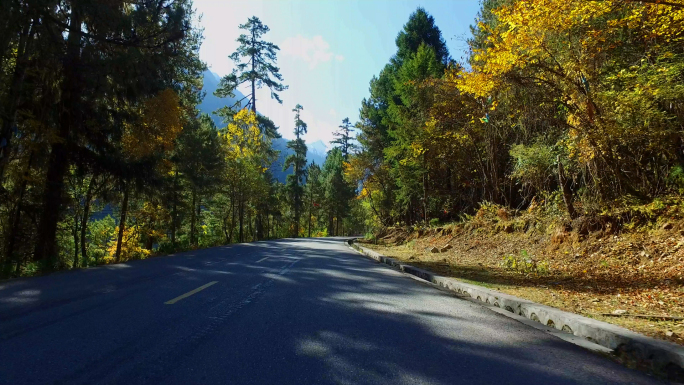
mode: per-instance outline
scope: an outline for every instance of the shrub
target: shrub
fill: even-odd
[[[549,273],[548,263],[545,261],[539,261],[529,256],[526,250],[521,250],[520,256],[510,255],[504,256],[500,265],[506,270],[512,270],[524,274],[528,274],[532,273],[540,275]]]
[[[510,178],[517,179],[524,187],[531,187],[536,191],[541,191],[545,190],[551,177],[554,175],[553,168],[555,161],[555,156],[551,147],[540,143],[536,143],[528,146],[521,144],[511,146],[510,154],[514,161],[514,167]]]
[[[669,187],[676,190],[680,193],[684,193],[684,167],[677,165],[671,169],[669,174],[667,180]]]
[[[95,263],[107,256],[107,252],[108,244],[116,237],[116,221],[109,215],[99,220],[93,221],[88,225],[88,247],[87,252],[89,259],[88,263],[90,264],[90,258],[93,258]]]

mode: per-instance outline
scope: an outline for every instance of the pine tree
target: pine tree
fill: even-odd
[[[420,7],[410,15],[409,20],[404,26],[402,31],[398,35],[395,41],[398,49],[393,61],[400,64],[417,52],[419,47],[423,44],[433,48],[438,59],[445,67],[450,60],[448,50],[446,44],[438,27],[436,26],[434,18],[426,12],[424,8]]]
[[[276,64],[276,54],[280,47],[260,38],[271,30],[256,17],[252,16],[246,23],[238,26],[249,33],[241,34],[237,40],[240,45],[229,57],[236,63],[236,67],[231,74],[224,76],[221,80],[215,94],[220,97],[234,97],[234,90],[243,84],[250,84],[251,92],[224,111],[222,115],[231,115],[241,109],[243,100],[248,99],[247,105],[256,115],[256,90],[265,86],[270,89],[272,98],[283,104],[278,93],[289,88],[282,84],[283,79]],[[279,137],[271,121],[261,120],[260,125],[264,133],[271,138]]]
[[[441,77],[450,60],[446,44],[433,18],[422,8],[417,8],[396,38],[397,52],[377,77],[371,80],[370,97],[363,100],[358,127],[360,131],[358,138],[363,150],[358,158],[373,175],[373,179],[382,190],[376,203],[383,223],[389,223],[393,213],[404,213],[406,222],[410,223],[417,219],[417,212],[422,211],[421,217],[426,218],[429,180],[425,172],[426,156],[424,149],[411,147],[415,139],[419,139],[429,117],[428,111],[433,100],[433,92],[428,82]],[[422,159],[418,160],[409,158],[420,152]]]
[[[354,195],[354,190],[347,182],[344,178],[344,165],[345,161],[340,148],[333,148],[328,154],[324,163],[321,178],[323,182],[323,186],[325,199],[325,211],[327,212],[328,226],[328,236],[340,235],[340,224],[349,211],[350,205],[350,201]]]
[[[200,220],[203,199],[209,198],[222,181],[222,175],[225,165],[218,133],[211,118],[204,113],[198,119],[194,119],[187,125],[179,139],[178,164],[178,169],[190,188],[191,201],[190,216],[191,220],[190,227],[190,245],[198,246],[198,228],[197,224]]]
[[[57,255],[56,241],[57,225],[62,216],[64,205],[65,178],[70,165],[87,161],[99,163],[110,172],[125,175],[124,168],[114,159],[117,139],[121,138],[123,128],[140,120],[140,104],[168,88],[184,88],[184,82],[173,76],[182,72],[191,78],[197,68],[198,32],[192,29],[192,12],[190,1],[177,1],[170,7],[160,0],[144,2],[132,7],[122,7],[117,2],[93,6],[73,0],[40,16],[37,32],[47,42],[43,48],[46,62],[61,63],[56,69],[44,68],[44,72],[56,77],[55,82],[45,87],[57,90],[52,94],[45,94],[55,106],[53,119],[42,122],[54,128],[50,141],[42,200],[43,209],[38,220],[34,257],[38,261],[52,262]]]
[[[293,111],[295,114],[295,125],[294,132],[296,139],[292,140],[287,143],[287,147],[295,152],[285,159],[284,170],[287,170],[291,165],[293,168],[293,173],[287,176],[286,183],[287,189],[289,193],[291,201],[290,201],[293,212],[293,236],[297,238],[299,234],[300,218],[303,202],[303,185],[306,174],[306,160],[307,146],[301,136],[307,133],[307,124],[301,120],[300,115],[303,108],[301,105],[297,104]]]
[[[334,144],[339,144],[344,158],[346,160],[348,159],[350,151],[357,147],[352,141],[353,139],[351,135],[352,130],[352,126],[348,118],[344,118],[339,130],[332,134],[337,138],[330,142]]]
[[[288,88],[281,83],[283,79],[276,65],[278,46],[261,38],[271,29],[254,16],[248,19],[247,23],[239,26],[239,28],[245,30],[247,34],[241,34],[237,40],[240,45],[229,57],[237,64],[232,73],[222,78],[215,93],[219,97],[234,97],[234,91],[243,84],[249,84],[251,92],[230,106],[226,106],[217,112],[229,122],[238,110],[243,108],[243,100],[248,99],[245,107],[250,108],[257,118],[260,131],[270,139],[281,138],[275,125],[270,119],[257,113],[256,102],[256,90],[265,86],[270,89],[272,98],[282,103],[278,93]],[[257,204],[257,211],[255,217],[255,237],[260,240],[263,236],[263,215],[268,209],[262,202]],[[264,149],[269,154],[264,158],[274,158],[278,155],[269,147]],[[267,169],[271,164],[263,164]]]
[[[305,188],[307,204],[309,213],[308,220],[308,237],[312,236],[313,217],[318,215],[319,210],[320,212],[322,190],[321,177],[321,168],[317,164],[313,163],[307,168],[306,184]]]

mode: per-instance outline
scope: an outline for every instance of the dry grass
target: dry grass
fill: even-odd
[[[372,248],[386,255],[439,274],[457,278],[537,302],[618,325],[646,335],[684,345],[684,321],[605,316],[600,315],[620,310],[633,314],[684,317],[684,223],[653,227],[612,232],[601,230],[582,235],[568,232],[560,225],[547,233],[531,229],[524,230],[507,218],[474,225],[452,225],[444,228],[408,233],[398,229],[384,236],[391,244],[384,246],[367,244]],[[505,256],[519,256],[523,250],[538,263],[547,263],[548,272],[519,272],[501,266]],[[428,251],[433,247],[442,248],[448,241],[454,248],[438,254]]]

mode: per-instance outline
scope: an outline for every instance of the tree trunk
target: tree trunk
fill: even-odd
[[[129,191],[128,187],[124,182],[124,195],[121,210],[121,215],[118,234],[116,251],[115,256],[115,260],[117,263],[120,262],[121,251],[124,233],[126,225],[126,221],[127,209],[129,197]]]
[[[64,186],[64,176],[68,167],[69,146],[72,141],[72,133],[80,120],[79,114],[81,110],[78,102],[82,85],[80,80],[81,72],[80,66],[82,18],[78,6],[73,6],[71,12],[70,29],[67,45],[67,53],[63,61],[64,75],[61,86],[61,96],[62,100],[59,107],[59,122],[58,139],[52,143],[43,199],[42,213],[39,222],[34,257],[35,261],[50,261],[56,256],[56,231],[62,207],[62,194]]]
[[[148,235],[145,240],[144,248],[147,250],[152,250],[155,242],[156,238],[148,234]],[[151,228],[151,230],[155,228],[155,223],[156,223],[154,219],[150,219],[150,221],[148,224],[150,230]]]
[[[295,184],[293,194],[293,201],[294,211],[293,226],[292,235],[294,238],[298,237],[298,232],[300,215],[299,210],[299,199],[300,199],[298,190],[299,186],[299,175],[298,160],[295,160],[293,167],[293,171],[295,178]],[[296,156],[299,156],[299,152],[295,152]],[[299,134],[297,134],[297,139],[299,139]]]
[[[174,187],[172,196],[173,196],[172,208],[171,229],[171,242],[175,249],[176,241],[177,219],[177,198],[178,200],[177,194],[178,184],[177,186],[178,172],[176,168],[174,175]]]
[[[196,217],[195,213],[196,201],[196,192],[194,188],[193,187],[192,194],[192,202],[191,217],[190,238],[190,243],[193,247],[195,244],[195,237]]]
[[[242,196],[241,196],[239,204],[239,243],[243,243],[244,241],[243,225],[244,219],[244,201]]]
[[[222,228],[224,235],[226,245],[230,243],[230,239],[228,229],[228,223],[229,215],[224,215],[222,219]],[[232,212],[232,197],[230,200],[231,210]]]
[[[569,215],[571,219],[575,219],[578,215],[573,205],[572,193],[568,185],[566,175],[565,177],[564,169],[563,165],[560,160],[560,155],[557,159],[558,166],[559,183],[561,187],[563,195],[564,202],[566,206]]]
[[[77,211],[75,206],[74,224],[72,228],[72,234],[74,242],[74,257],[72,269],[77,269],[79,266],[79,235],[80,233],[78,225],[80,220],[80,216]],[[81,204],[76,203],[79,205]]]
[[[55,143],[52,147],[42,203],[43,208],[38,227],[38,232],[34,256],[34,260],[39,261],[52,260],[56,255],[56,234],[57,226],[62,207],[62,194],[64,187],[63,179],[68,167],[67,154],[66,146],[62,143]]]
[[[256,114],[256,103],[255,84],[257,79],[252,77],[251,81],[252,95],[252,101],[251,105],[252,109],[252,112]],[[255,62],[256,48],[255,50],[256,42],[256,38],[255,33],[256,32],[252,31],[252,47],[254,50],[254,54],[253,54],[251,59],[252,69],[252,74],[256,74],[255,67]]]
[[[227,223],[228,219],[228,216],[224,216],[222,222],[222,230],[224,234],[225,242],[226,244],[230,243],[228,235],[228,227]]]
[[[308,237],[311,238],[312,213],[313,203],[313,194],[312,192],[311,196],[309,208],[308,228]]]
[[[198,196],[197,200],[196,213],[196,222],[195,231],[196,229],[195,243],[198,248],[199,245],[199,238],[200,234],[199,233],[199,229],[201,226],[201,196]]]
[[[256,207],[258,211],[255,216],[255,220],[256,234],[255,240],[259,240],[262,236],[263,231],[259,213],[262,209],[261,205],[257,205]],[[251,81],[251,108],[252,112],[256,115],[257,114],[256,105],[256,89],[255,85],[257,80],[253,78]],[[252,61],[252,74],[256,73],[255,68],[255,55],[253,53],[251,63]],[[255,47],[256,43],[256,37],[252,31],[252,47]]]
[[[87,257],[86,238],[87,226],[89,221],[90,207],[92,198],[94,183],[95,185],[96,175],[93,175],[89,184],[84,204],[84,209],[81,222],[81,251],[82,259],[85,261],[86,267],[88,259]]]
[[[235,218],[236,214],[235,203],[234,199],[231,199],[231,224],[229,238],[229,243],[231,243],[233,239],[233,235],[235,227]]]
[[[334,236],[334,217],[331,210],[328,214],[328,236]]]
[[[247,221],[248,233],[251,237],[251,240],[254,240],[254,230],[252,224],[252,219],[251,214],[252,213],[248,212],[247,217]]]
[[[335,235],[339,235],[339,229],[340,217],[339,212],[336,219],[336,226]]]
[[[254,240],[257,241],[261,239],[262,235],[261,236],[262,231],[261,226],[261,222],[260,220],[261,216],[259,213],[262,209],[260,205],[257,205],[256,208],[257,208],[257,212],[255,213],[254,222]]]
[[[428,218],[428,214],[427,210],[428,198],[427,192],[428,190],[428,186],[427,169],[425,165],[425,154],[423,154],[424,171],[423,172],[423,213],[425,225],[429,225]]]

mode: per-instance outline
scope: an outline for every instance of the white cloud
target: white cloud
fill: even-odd
[[[335,118],[337,117],[337,113],[335,109],[333,107],[331,110],[330,108],[329,115]]]
[[[298,35],[295,37],[288,37],[280,46],[281,51],[284,55],[291,56],[298,58],[308,63],[310,69],[315,68],[319,63],[331,61],[333,57],[339,61],[345,60],[343,56],[338,54],[337,55],[330,51],[330,44],[324,40],[322,36],[318,35],[310,39],[302,36],[303,35]]]
[[[304,110],[301,114],[301,119],[307,123],[308,131],[304,138],[308,143],[312,143],[316,141],[321,140],[329,148],[331,147],[330,142],[334,139],[333,132],[337,131],[337,126],[333,120],[324,117],[320,118],[311,112]]]

